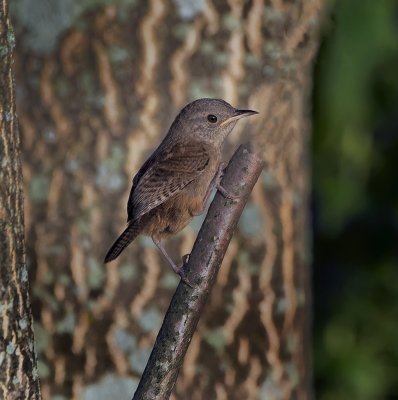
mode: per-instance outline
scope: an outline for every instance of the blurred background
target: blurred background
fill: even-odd
[[[396,1],[372,1],[340,0],[334,1],[330,19],[324,29],[324,34],[314,72],[313,195],[314,274],[313,281],[315,318],[314,331],[315,382],[319,399],[398,399],[398,348],[396,340],[398,332],[398,220],[398,5]]]
[[[173,103],[173,116],[184,99],[220,94],[220,76],[208,84],[213,71],[228,69],[222,48],[229,34],[240,27],[235,4],[242,3],[242,13],[254,4],[276,4],[284,2],[230,2],[232,11],[218,22],[209,13],[204,21],[193,20],[202,2],[174,1],[180,12],[179,17],[167,15],[174,39],[182,47],[174,65],[181,66],[190,56],[214,61],[197,70],[195,84],[187,85],[184,69],[162,70],[153,81],[140,71],[141,54],[130,41],[147,10],[134,1],[38,1],[33,8],[29,0],[11,1],[17,38],[16,65],[18,103],[23,141],[29,266],[35,275],[33,305],[40,371],[45,398],[64,399],[72,393],[80,399],[84,375],[88,380],[114,369],[119,377],[107,375],[99,389],[125,386],[129,394],[146,362],[154,338],[177,280],[161,264],[156,252],[144,238],[140,243],[144,252],[132,249],[117,271],[111,267],[104,270],[101,259],[105,244],[111,243],[123,224],[129,175],[158,140],[164,126],[170,122],[169,109]],[[313,243],[313,355],[316,398],[323,400],[398,400],[398,110],[398,5],[396,0],[336,0],[328,3],[329,13],[322,26],[320,47],[313,71],[311,216]],[[261,231],[260,218],[252,203],[244,215],[239,238],[232,243],[228,271],[232,271],[221,287],[225,300],[216,294],[209,307],[214,306],[201,330],[202,343],[185,369],[177,393],[183,393],[187,385],[212,386],[214,376],[206,376],[205,366],[224,362],[222,379],[236,379],[227,373],[237,367],[237,380],[259,379],[258,365],[267,363],[261,354],[268,337],[251,309],[262,294],[254,280],[263,250],[256,238]],[[230,76],[238,90],[226,93],[243,105],[259,76],[232,71]],[[159,26],[161,37],[169,33],[159,21],[166,11],[153,9],[145,31]],[[257,333],[258,343],[253,345],[238,336],[244,325]],[[198,228],[198,222],[178,244],[189,250]],[[255,39],[244,67],[258,69]],[[227,318],[237,336],[228,342],[220,332]],[[236,324],[227,313],[242,299],[242,317]],[[81,398],[98,399],[97,387],[88,385]],[[145,60],[149,69],[156,65],[156,42]],[[206,35],[217,40],[205,40],[198,51],[195,33],[200,35],[206,25]],[[176,83],[174,93],[189,93],[181,98],[167,97],[169,81]],[[267,10],[267,24],[278,24],[279,15]],[[258,363],[248,363],[248,350],[259,354]],[[270,66],[278,57],[276,49],[268,47]],[[272,67],[268,66],[260,75],[272,82]],[[258,399],[271,389],[264,383],[259,390]],[[160,102],[153,93],[160,89],[167,95]],[[170,57],[175,48],[164,47],[163,56]],[[104,219],[115,221],[113,227],[103,225]],[[137,87],[125,88],[139,76]],[[141,136],[135,127],[140,124],[146,135]],[[143,274],[145,264],[156,266]],[[151,279],[159,283],[158,290],[150,285]],[[156,301],[152,305],[144,303],[152,296]],[[248,264],[251,278],[245,281]],[[216,397],[223,399],[221,386]],[[200,378],[192,377],[198,367]],[[123,301],[131,308],[124,312]],[[95,350],[108,348],[102,355]],[[68,222],[68,235],[62,234]],[[246,232],[249,225],[258,230]],[[138,140],[130,143],[126,135]],[[81,263],[88,268],[82,274]],[[71,377],[72,370],[82,372]],[[138,122],[139,112],[145,117]],[[246,245],[248,250],[237,253]]]

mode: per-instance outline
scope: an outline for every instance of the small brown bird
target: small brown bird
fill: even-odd
[[[224,140],[240,118],[256,114],[256,111],[236,109],[223,100],[205,98],[194,101],[183,108],[174,121],[164,139],[135,175],[127,204],[128,226],[111,247],[105,258],[106,263],[113,260],[141,233],[150,236],[172,268],[186,282],[183,269],[185,258],[181,266],[176,265],[163,247],[162,239],[177,233],[187,225],[193,217],[203,213],[210,195],[215,187],[227,198],[232,198],[220,184],[223,168],[221,161],[221,147]]]

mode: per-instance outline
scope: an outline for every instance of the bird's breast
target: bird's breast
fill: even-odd
[[[218,159],[211,159],[205,170],[202,174],[201,174],[193,181],[185,187],[183,191],[187,195],[195,198],[198,197],[204,197],[210,184],[218,170],[219,163]]]

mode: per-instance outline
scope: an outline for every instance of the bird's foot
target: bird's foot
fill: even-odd
[[[218,182],[217,187],[216,185],[218,191],[226,198],[233,201],[237,201],[240,197],[241,196],[232,194],[228,191],[219,183]]]
[[[182,264],[179,266],[177,266],[168,254],[164,248],[160,240],[156,236],[152,236],[152,239],[155,245],[157,246],[164,257],[168,262],[174,272],[180,276],[182,281],[186,284],[192,288],[193,288],[193,286],[189,281],[186,276],[184,269],[184,268],[187,263],[189,259],[189,254],[184,255],[182,258]]]
[[[186,275],[185,268],[189,260],[190,254],[187,254],[182,257],[182,263],[178,268],[176,271],[179,276],[180,276],[182,281],[187,285],[192,288],[194,287],[193,285],[188,279]]]
[[[219,168],[219,173],[218,173],[220,177],[221,178],[222,178],[225,172],[227,165],[227,163],[223,161],[223,162],[220,163]]]
[[[180,277],[182,282],[189,286],[189,287],[194,288],[194,286],[189,280],[186,275],[184,268],[184,265],[180,267],[178,272],[177,273]]]
[[[229,193],[221,184],[221,181],[224,175],[227,164],[226,162],[221,162],[219,166],[219,168],[216,180],[216,187],[219,192],[226,198],[230,200],[234,201],[238,200],[240,196]]]

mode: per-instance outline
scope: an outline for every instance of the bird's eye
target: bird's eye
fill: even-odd
[[[216,123],[217,121],[217,117],[215,115],[211,114],[210,113],[207,117],[207,120],[211,123]]]

